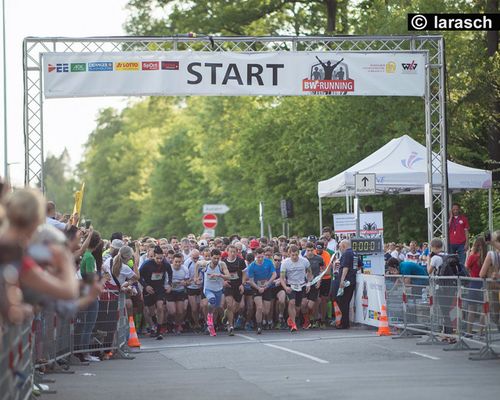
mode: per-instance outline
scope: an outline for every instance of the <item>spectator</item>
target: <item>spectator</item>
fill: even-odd
[[[450,245],[449,254],[458,254],[459,261],[462,266],[465,264],[465,250],[468,246],[469,223],[467,217],[462,212],[459,203],[454,203],[451,210],[452,214],[449,221],[449,241]]]
[[[479,276],[482,278],[488,278],[496,281],[488,282],[490,309],[491,322],[499,325],[499,311],[500,313],[499,296],[500,284],[498,281],[500,277],[500,230],[494,231],[491,236],[491,242],[492,250],[488,252],[480,271]]]
[[[469,283],[469,289],[466,293],[465,298],[472,301],[466,301],[467,307],[467,333],[472,335],[472,330],[475,314],[479,314],[481,311],[483,299],[481,290],[483,287],[483,282],[474,280]],[[481,268],[485,260],[487,253],[487,246],[484,237],[478,236],[474,242],[471,250],[466,260],[465,266],[469,272],[470,278],[479,278]],[[481,315],[481,320],[485,318]]]
[[[56,204],[52,201],[48,201],[46,208],[46,223],[53,226],[62,231],[65,231],[72,223],[76,226],[78,219],[78,215],[76,214],[65,223],[61,222],[56,217]]]
[[[408,262],[418,263],[421,255],[420,250],[419,252],[417,248],[417,244],[415,241],[411,241],[409,251],[405,254],[405,258],[404,261],[410,261]]]

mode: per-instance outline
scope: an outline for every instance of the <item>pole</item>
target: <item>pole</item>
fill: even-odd
[[[8,144],[7,129],[7,90],[6,67],[6,39],[5,16],[5,0],[2,0],[2,19],[3,41],[3,95],[4,127],[4,175],[5,179],[8,179],[8,153],[7,148]]]
[[[264,205],[262,201],[260,202],[259,203],[259,210],[260,228],[260,237],[264,237]]]
[[[356,222],[356,237],[360,237],[360,217],[359,202],[359,198],[357,194],[356,195],[354,199],[354,211]]]
[[[493,188],[489,188],[488,191],[488,227],[491,235],[493,232]]]
[[[322,213],[322,201],[321,197],[318,197],[319,203],[319,237],[321,237],[323,224]]]

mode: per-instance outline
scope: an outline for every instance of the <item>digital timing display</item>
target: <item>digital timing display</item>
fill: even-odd
[[[382,238],[351,238],[351,244],[352,250],[358,254],[383,253],[382,242]]]

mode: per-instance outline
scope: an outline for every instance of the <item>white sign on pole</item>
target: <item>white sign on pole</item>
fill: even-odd
[[[203,206],[203,213],[206,214],[212,213],[215,214],[223,214],[227,213],[230,209],[227,205],[223,204],[206,204],[204,205]]]
[[[355,295],[354,300],[356,306],[354,320],[356,323],[360,323],[376,327],[378,327],[380,322],[381,312],[382,305],[386,305],[385,296],[385,280],[384,276],[357,274]]]
[[[360,237],[379,237],[383,235],[384,228],[383,223],[383,212],[360,212]],[[354,214],[340,213],[342,214],[333,214],[334,220],[333,222],[334,226],[334,233],[340,236],[348,236],[356,234],[356,220]]]
[[[425,183],[424,186],[424,204],[425,208],[429,208],[432,200],[431,199],[432,197],[430,184],[429,183]]]
[[[204,235],[206,235],[210,238],[214,238],[215,236],[215,229],[211,229],[205,228],[204,231]]]
[[[78,53],[43,53],[43,90],[46,98],[108,96],[189,95],[231,96],[282,95],[307,96],[323,95],[386,96],[425,96],[425,56],[423,52],[387,53],[353,52],[242,52],[175,51],[169,52],[151,51],[131,52]]]
[[[366,174],[355,174],[355,190],[356,194],[366,195],[371,194],[376,194],[376,174],[370,173]]]

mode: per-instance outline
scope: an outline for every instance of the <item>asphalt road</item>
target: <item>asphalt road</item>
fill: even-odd
[[[500,395],[500,360],[486,361],[468,361],[468,352],[444,352],[441,346],[416,346],[417,339],[393,340],[387,337],[377,337],[373,330],[354,329],[347,331],[301,331],[293,335],[287,332],[266,332],[262,335],[244,332],[233,337],[221,334],[214,338],[206,336],[186,334],[176,337],[170,335],[163,341],[142,338],[142,352],[133,360],[111,360],[72,368],[75,373],[71,375],[51,375],[57,380],[50,388],[57,390],[57,394],[44,394],[43,398],[49,400],[72,400],[108,399],[112,396],[121,400],[154,398],[216,400],[231,399],[381,399],[387,400],[416,399],[498,399]]]

